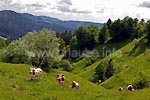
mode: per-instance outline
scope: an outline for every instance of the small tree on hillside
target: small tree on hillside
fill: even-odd
[[[95,75],[94,73],[93,77],[91,81],[95,83],[99,81],[100,79],[102,83],[104,80],[105,82],[105,63],[100,63],[95,69]]]
[[[108,62],[108,65],[106,69],[105,76],[107,79],[111,77],[111,75],[112,77],[114,73],[113,62],[112,64],[112,59],[111,58]]]

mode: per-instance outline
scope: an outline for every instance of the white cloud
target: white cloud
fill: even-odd
[[[147,0],[0,0],[0,10],[9,10],[7,9],[14,10],[20,12],[25,12],[34,14],[39,15],[46,15],[62,19],[63,20],[82,20],[98,22],[106,22],[110,17],[113,21],[114,20],[118,18],[122,18],[126,16],[148,19],[150,15],[150,11],[149,13],[150,7],[150,0],[149,1]]]

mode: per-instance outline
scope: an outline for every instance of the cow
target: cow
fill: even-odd
[[[30,70],[30,72],[31,80],[35,79],[34,78],[34,68],[31,67]]]
[[[79,83],[78,83],[75,81],[72,82],[70,87],[74,89],[75,87],[75,89],[79,89],[79,85],[80,87]]]
[[[129,91],[134,91],[135,90],[133,86],[134,85],[128,85],[127,88]]]
[[[124,90],[124,88],[123,87],[119,87],[118,90],[120,92]]]
[[[61,74],[60,74],[56,76],[56,80],[57,78],[59,85],[60,83],[60,86],[64,85],[65,79],[65,75]]]
[[[40,68],[30,68],[31,81],[32,80],[33,80],[37,78],[37,79],[41,79],[42,71],[42,69]]]

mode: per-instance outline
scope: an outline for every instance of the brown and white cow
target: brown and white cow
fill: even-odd
[[[134,91],[135,90],[133,86],[134,85],[128,85],[127,88],[129,91]]]
[[[37,79],[41,79],[42,71],[42,69],[40,68],[30,68],[31,81],[32,80],[33,80],[37,78]]]
[[[57,75],[56,77],[58,81],[58,82],[61,86],[64,85],[65,80],[65,76],[62,74]]]
[[[124,88],[123,87],[119,87],[118,90],[120,92],[124,90]]]
[[[80,84],[75,81],[72,82],[70,87],[73,88],[78,89],[80,85],[78,85]]]

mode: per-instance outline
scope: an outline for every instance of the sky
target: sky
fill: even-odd
[[[102,23],[107,22],[108,19],[111,18],[111,20],[115,20],[119,18],[121,19],[127,16],[140,19],[149,20],[150,18],[150,0],[0,0],[0,10],[12,10],[18,12],[25,13],[29,13],[35,15],[43,15],[58,18],[62,20],[72,20],[85,21],[98,22]]]

